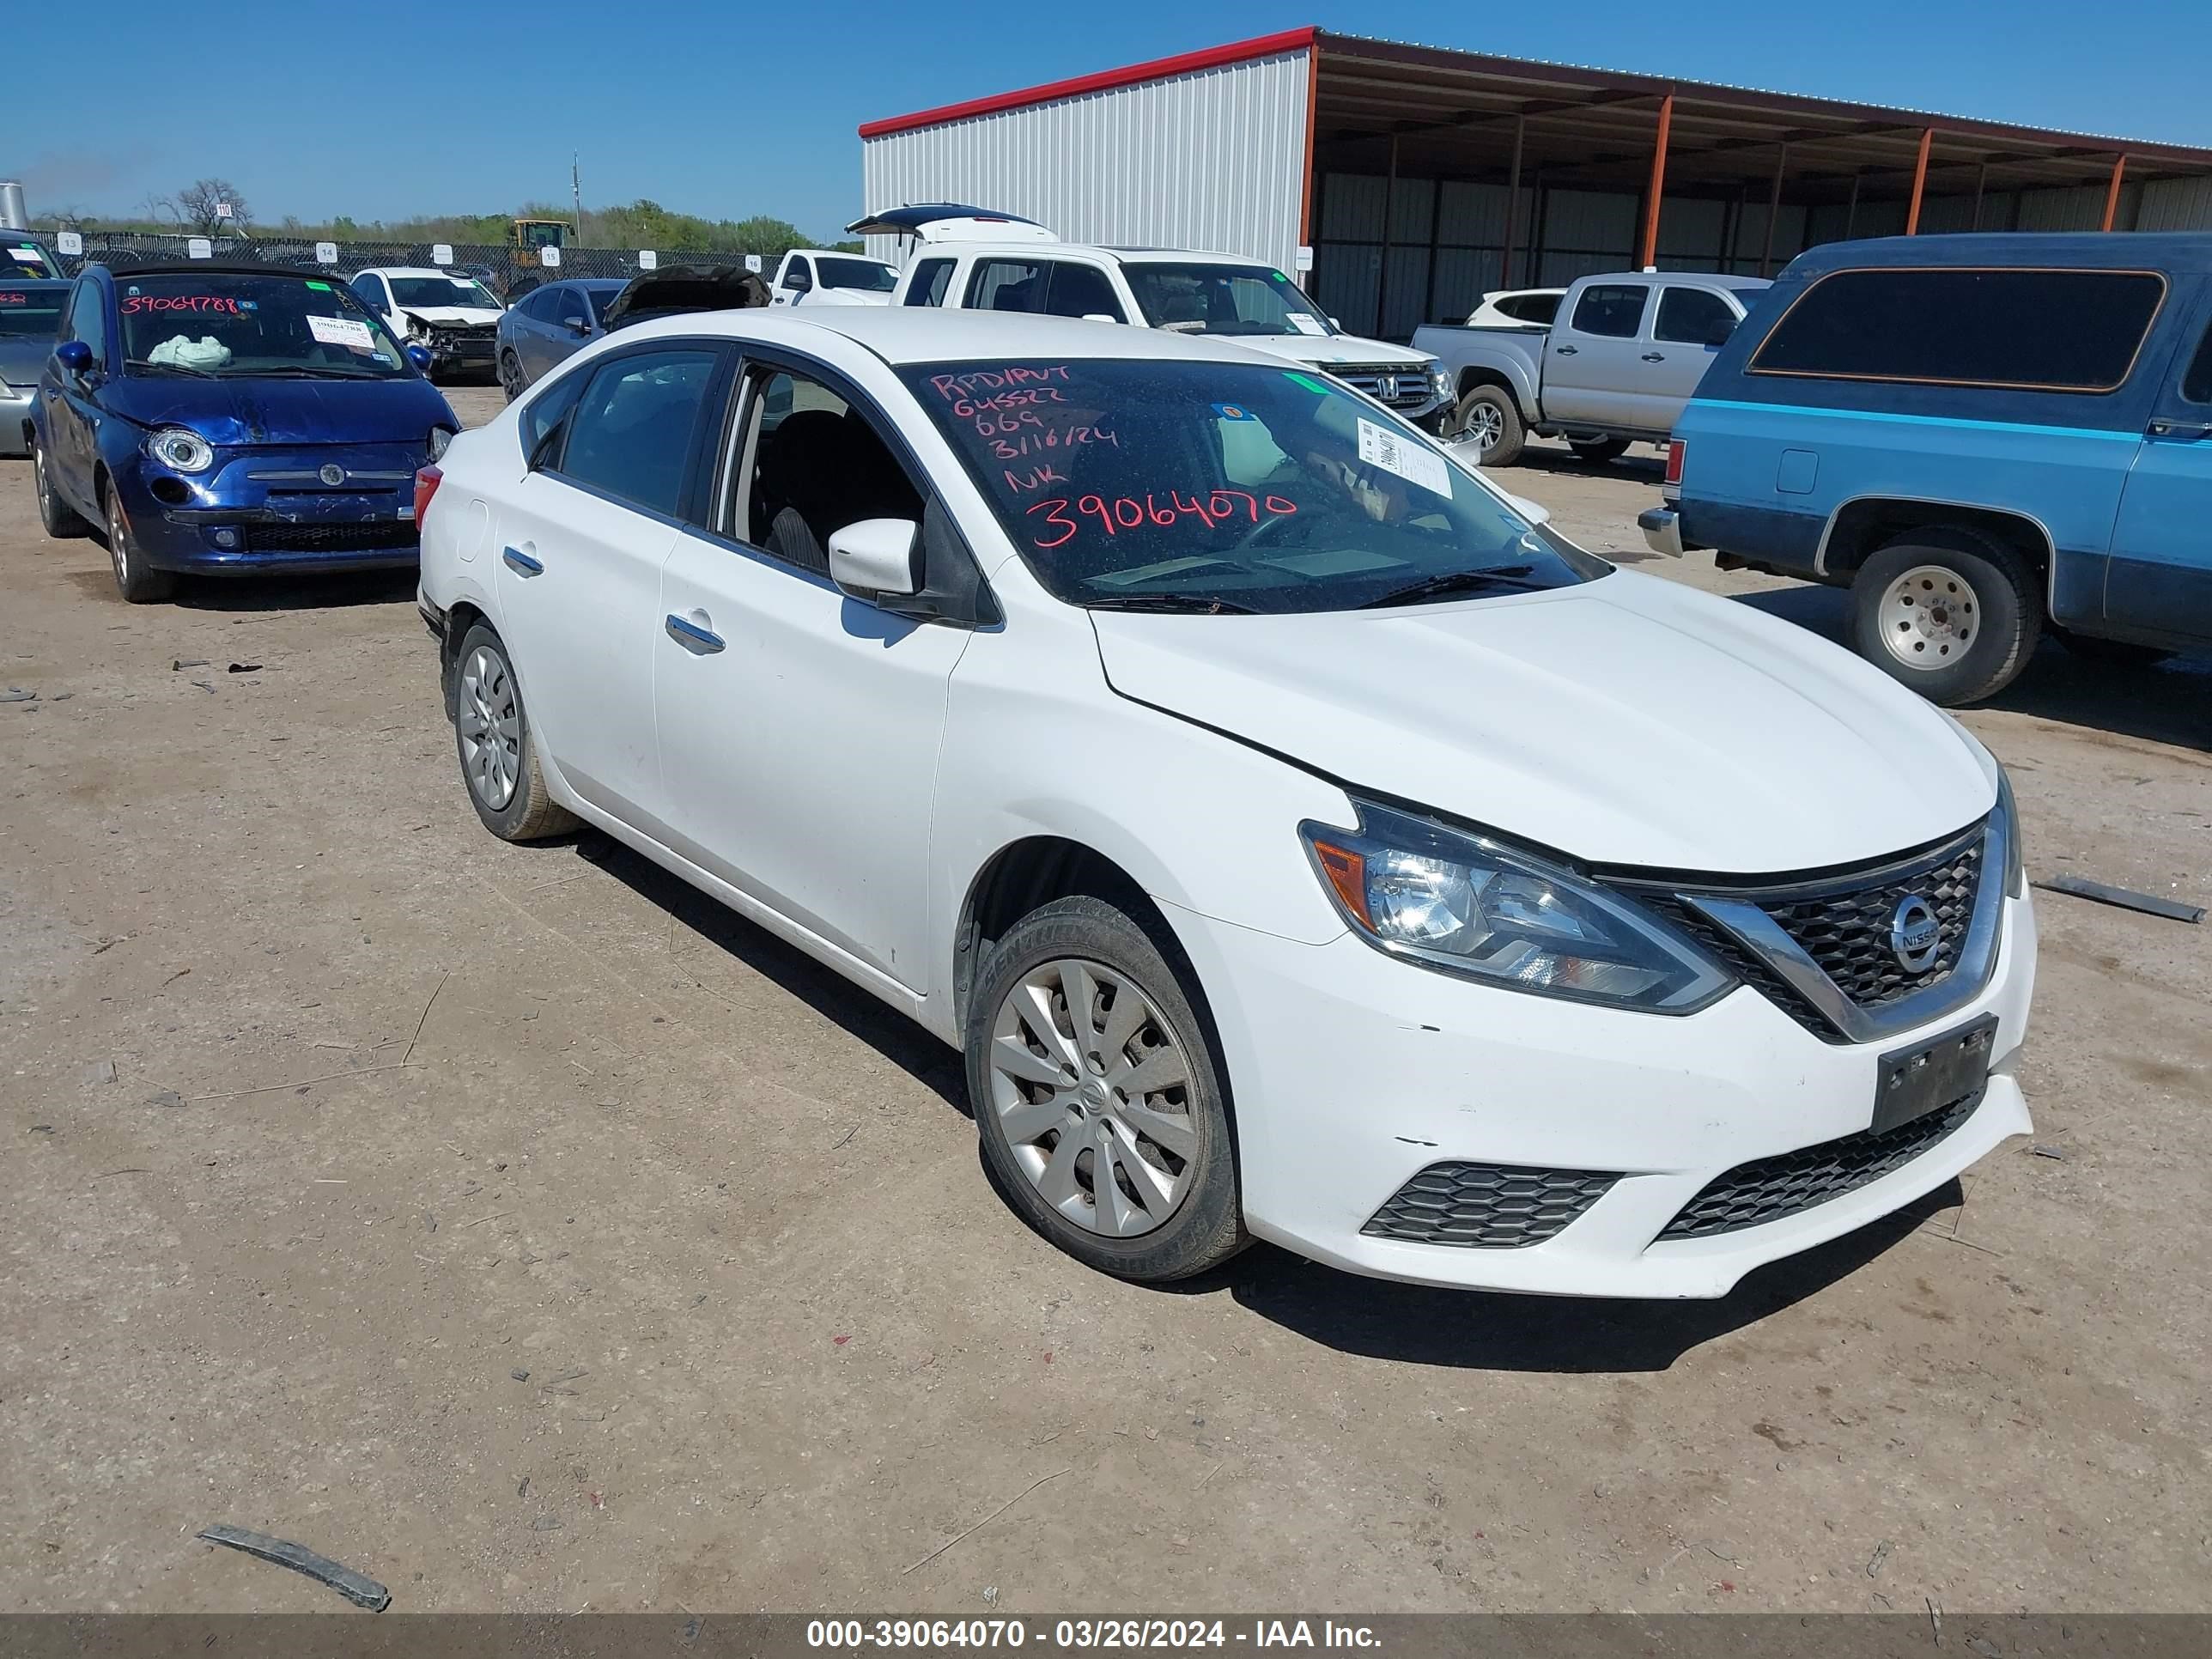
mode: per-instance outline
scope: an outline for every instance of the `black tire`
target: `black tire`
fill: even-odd
[[[2044,621],[2041,592],[2034,568],[2018,550],[1989,535],[1960,526],[1929,526],[1907,532],[1875,551],[1857,571],[1851,587],[1851,643],[1859,653],[1940,706],[1960,706],[1988,698],[2010,683],[2033,656]],[[1899,601],[1901,610],[1884,619],[1892,589],[1917,570],[1926,572]],[[1921,616],[1942,619],[1946,635],[1930,637],[1917,621]]]
[[[1510,466],[1518,462],[1526,443],[1525,430],[1512,394],[1506,389],[1488,384],[1474,387],[1462,398],[1453,412],[1450,428],[1454,441],[1470,441],[1473,433],[1487,428],[1492,434],[1487,443],[1478,443],[1477,461],[1480,466]]]
[[[1627,440],[1612,437],[1594,439],[1568,439],[1569,447],[1578,460],[1592,465],[1609,463],[1626,453],[1631,442]]]
[[[2087,661],[2106,666],[2124,669],[2148,668],[2164,662],[2177,654],[2173,650],[2140,643],[2090,636],[2052,625],[2050,630],[2069,653]]]
[[[132,537],[117,493],[112,485],[104,493],[106,539],[118,592],[126,602],[136,605],[163,602],[173,597],[178,580],[173,573],[150,568]]]
[[[484,827],[505,842],[524,842],[544,838],[574,828],[577,817],[552,799],[544,781],[521,690],[501,640],[489,627],[478,623],[465,634],[452,667],[457,754],[469,798]],[[514,728],[511,744],[502,740],[497,745],[504,757],[488,769],[483,761],[489,744],[472,728],[497,735],[509,710]],[[475,684],[480,661],[495,665]]]
[[[64,539],[86,536],[91,532],[92,526],[54,491],[40,450],[34,440],[32,445],[34,488],[42,526],[49,538]]]
[[[497,366],[497,379],[509,404],[526,392],[527,385],[516,354],[510,349],[501,352]]]
[[[995,943],[981,967],[968,1012],[965,1046],[969,1094],[985,1155],[1019,1215],[1061,1250],[1095,1269],[1138,1282],[1170,1282],[1205,1272],[1233,1256],[1250,1242],[1243,1224],[1233,1139],[1212,1034],[1170,959],[1172,940],[1155,936],[1158,921],[1141,922],[1102,898],[1079,896],[1054,901],[1022,919]],[[1085,1030],[1095,1036],[1133,986],[1152,1009],[1122,1042],[1121,1057],[1171,1044],[1182,1051],[1187,1081],[1146,1097],[1170,1114],[1187,1110],[1188,1157],[1180,1160],[1189,1182],[1164,1221],[1129,1237],[1116,1237],[1073,1221],[1053,1205],[1018,1157],[1002,1122],[992,1054],[1003,1007],[1028,977],[1071,958],[1102,969],[1124,983],[1102,987]],[[1069,1105],[1066,1130],[1047,1131],[1060,1137],[1093,1130],[1100,1120],[1080,1104]],[[1089,1207],[1096,1209],[1097,1155],[1082,1150],[1070,1155],[1077,1165],[1090,1158]],[[1070,1067],[1070,1097],[1097,1086]],[[1120,1193],[1129,1193],[1129,1175],[1109,1173]],[[1172,1157],[1150,1141],[1157,1170]],[[1055,1018],[1066,1012],[1064,993],[1054,1005]],[[1075,1042],[1072,1019],[1065,1036]]]

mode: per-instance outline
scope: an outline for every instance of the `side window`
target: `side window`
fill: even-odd
[[[1723,298],[1709,290],[1670,285],[1662,289],[1654,330],[1656,340],[1702,345],[1707,343],[1715,328],[1735,321],[1735,314]]]
[[[956,263],[952,260],[940,258],[923,261],[917,267],[904,302],[908,306],[942,307]]]
[[[1073,318],[1107,314],[1118,323],[1127,320],[1105,273],[1090,264],[1057,261],[1049,267],[1049,285],[1045,310],[1052,315]]]
[[[1571,325],[1576,331],[1604,337],[1632,338],[1638,334],[1650,289],[1643,284],[1604,284],[1586,288],[1577,304]]]
[[[679,512],[685,474],[718,359],[714,350],[681,346],[623,356],[602,364],[592,373],[571,416],[559,466],[561,476],[644,509],[673,517]]]
[[[979,261],[970,282],[966,303],[968,308],[1022,312],[1042,311],[1047,269],[1041,264],[1011,260]]]
[[[559,289],[555,302],[556,307],[553,320],[556,325],[566,325],[574,323],[588,324],[589,319],[582,297],[574,289]]]
[[[809,376],[776,368],[755,371],[737,463],[740,475],[731,507],[734,536],[800,569],[827,574],[829,538],[844,526],[875,517],[921,521],[925,498],[866,414],[848,405],[836,391]]]
[[[1501,301],[1498,307],[1503,313],[1518,321],[1548,325],[1554,321],[1561,296],[1555,295],[1528,295],[1515,297]]]
[[[349,289],[366,305],[374,311],[382,312],[389,308],[381,278],[365,273],[356,276]]]
[[[544,464],[557,447],[558,434],[577,403],[587,376],[572,374],[559,378],[525,405],[518,420],[526,463],[535,470]]]
[[[2180,395],[2187,401],[2197,404],[2212,404],[2212,327],[2209,327],[2183,379]]]
[[[105,301],[96,283],[88,277],[80,281],[72,300],[67,337],[82,342],[90,348],[95,366],[106,367]]]

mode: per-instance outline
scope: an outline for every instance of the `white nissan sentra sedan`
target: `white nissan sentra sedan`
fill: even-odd
[[[1747,1271],[1893,1212],[2031,1126],[2017,1077],[2036,948],[2009,789],[1997,763],[1964,728],[1863,660],[1759,611],[1611,566],[1570,544],[1392,413],[1338,383],[1232,344],[1080,320],[857,308],[696,314],[634,327],[586,349],[421,475],[422,611],[441,641],[465,787],[493,834],[520,842],[586,820],[799,947],[962,1049],[986,1154],[1030,1224],[1082,1262],[1138,1280],[1200,1273],[1257,1237],[1352,1271],[1437,1285],[1594,1295],[1717,1297]]]

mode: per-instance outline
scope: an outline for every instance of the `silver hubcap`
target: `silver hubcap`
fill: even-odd
[[[484,805],[493,811],[502,810],[514,795],[520,775],[520,714],[511,675],[501,656],[481,645],[470,654],[461,674],[458,726],[464,770],[472,791]]]
[[[1176,1036],[1156,1006],[1124,975],[1094,961],[1066,959],[1043,965],[1027,975],[1004,1000],[994,1024],[990,1058],[991,1103],[1018,1164],[1044,1200],[1072,1223],[1100,1235],[1126,1238],[1155,1231],[1170,1218],[1188,1194],[1196,1146],[1188,1060]]]
[[[1938,565],[1923,565],[1907,570],[1892,581],[1883,593],[1878,612],[1880,634],[1886,648],[1897,661],[1917,670],[1933,671],[1960,659],[1978,631],[1982,622],[1978,596],[1971,585],[1957,572]]]
[[[112,565],[118,582],[126,582],[129,576],[129,565],[127,548],[127,532],[119,503],[111,500],[108,511],[107,537]]]
[[[1462,441],[1471,441],[1486,453],[1496,445],[1503,434],[1503,415],[1495,404],[1486,401],[1474,404],[1465,410],[1459,436]]]

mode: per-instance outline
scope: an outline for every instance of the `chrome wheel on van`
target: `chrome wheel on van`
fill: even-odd
[[[1894,659],[1909,668],[1928,671],[1946,667],[1962,658],[1982,627],[1981,605],[1973,587],[1959,571],[1932,564],[1916,565],[1895,577],[1885,589],[1877,608],[1878,635]]]
[[[512,676],[504,660],[489,647],[479,644],[465,659],[460,673],[456,719],[464,772],[476,799],[494,813],[501,811],[514,797],[521,769],[520,720]]]
[[[1127,976],[1095,960],[1070,959],[1050,962],[1026,974],[1002,999],[994,1023],[988,1059],[991,1104],[1016,1163],[1042,1198],[1063,1218],[1090,1232],[1121,1239],[1151,1233],[1171,1218],[1189,1189],[1199,1142],[1191,1105],[1193,1071],[1183,1044],[1162,1010]]]

